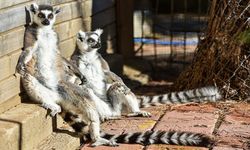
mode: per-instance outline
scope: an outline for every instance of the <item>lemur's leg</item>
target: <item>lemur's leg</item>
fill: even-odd
[[[22,78],[22,82],[25,89],[29,96],[36,101],[43,104],[42,105],[42,106],[47,109],[50,109],[51,111],[51,116],[55,116],[57,113],[61,112],[61,108],[56,102],[60,100],[60,98],[58,94],[50,89],[47,88],[40,83],[36,78],[31,75],[27,73],[25,73]]]
[[[122,105],[125,105],[128,115],[126,116],[139,116],[148,117],[152,115],[149,112],[143,111],[140,110],[138,102],[136,97],[126,85],[120,82],[117,82],[110,86],[110,87],[107,93],[108,97],[109,98],[111,102],[111,106],[113,106],[114,111],[121,111],[122,107]]]
[[[110,141],[106,139],[100,137],[100,122],[96,120],[94,121],[92,121],[89,128],[90,128],[90,136],[93,142],[93,143],[90,145],[94,147],[102,145],[113,146],[118,146],[118,144],[114,141]]]
[[[95,103],[96,108],[98,111],[100,118],[101,122],[107,121],[108,120],[117,119],[121,118],[121,114],[120,111],[113,111],[110,107],[109,103],[106,102],[102,100],[97,96],[95,94],[92,89],[88,88],[85,89],[87,90],[91,100]],[[120,110],[122,109],[118,109],[116,110]]]
[[[102,145],[113,146],[118,146],[118,144],[114,141],[112,141],[102,138],[100,134],[100,123],[98,114],[93,108],[86,105],[85,104],[83,108],[79,108],[84,105],[79,105],[80,107],[76,109],[81,110],[79,115],[79,110],[76,114],[72,108],[69,110],[63,110],[63,113],[62,111],[61,115],[66,122],[74,129],[77,134],[81,136],[90,135],[90,137],[93,143],[90,145],[93,146],[93,147]]]

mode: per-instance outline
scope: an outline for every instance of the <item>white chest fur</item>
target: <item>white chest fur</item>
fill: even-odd
[[[54,64],[55,64],[56,59],[57,47],[57,37],[55,32],[51,29],[38,29],[37,39],[37,60],[38,58],[37,66],[39,70],[41,76],[43,77],[46,84],[48,86],[52,88],[55,88],[57,84],[57,77],[55,69],[56,69]]]
[[[91,85],[94,92],[96,94],[101,98],[104,99],[106,99],[106,86],[105,81],[104,74],[103,70],[101,66],[101,62],[99,60],[97,55],[92,56],[91,54],[87,54],[83,56],[82,56],[79,64],[79,68],[81,72],[87,79],[90,85]]]

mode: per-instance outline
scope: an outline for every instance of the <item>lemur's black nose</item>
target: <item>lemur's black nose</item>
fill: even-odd
[[[100,42],[96,43],[96,44],[91,47],[93,48],[101,48],[101,43]]]
[[[47,19],[44,19],[42,22],[43,25],[49,25],[50,23],[51,22]]]

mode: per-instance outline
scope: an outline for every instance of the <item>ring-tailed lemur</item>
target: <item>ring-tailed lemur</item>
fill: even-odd
[[[32,16],[33,23],[26,26],[24,38],[24,47],[17,64],[16,71],[21,74],[21,78],[25,89],[32,99],[41,102],[43,107],[51,109],[51,115],[53,116],[57,113],[61,111],[60,107],[57,103],[61,99],[57,92],[57,84],[60,78],[63,76],[69,80],[73,80],[70,78],[74,78],[75,82],[78,77],[83,80],[83,77],[79,71],[64,58],[60,54],[57,47],[57,34],[53,31],[52,27],[55,21],[56,15],[60,12],[59,8],[53,8],[47,5],[42,5],[32,4],[30,9]],[[55,70],[59,70],[56,73]]]
[[[140,108],[147,107],[152,105],[165,104],[174,104],[181,103],[196,102],[215,101],[221,98],[217,88],[213,87],[205,87],[192,90],[183,91],[179,92],[174,92],[160,95],[150,96],[135,96],[127,86],[123,83],[122,79],[111,71],[107,63],[98,52],[97,52],[101,45],[101,35],[103,31],[102,29],[98,29],[92,32],[87,32],[79,31],[77,35],[77,42],[75,51],[71,57],[71,62],[77,66],[82,74],[85,76],[94,92],[99,98],[106,102],[108,108],[112,109],[114,115],[120,116],[122,109],[122,105],[125,105],[129,111],[129,115],[136,116],[136,115],[149,116],[149,113],[140,111],[139,106]]]

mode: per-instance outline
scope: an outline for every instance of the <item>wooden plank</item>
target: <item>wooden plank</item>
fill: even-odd
[[[90,17],[83,19],[83,30],[86,31],[90,31],[91,29],[92,22],[92,18]]]
[[[65,40],[76,36],[76,34],[78,31],[83,29],[83,23],[82,18],[75,18],[77,19],[73,19],[73,20],[61,23],[55,26],[55,30],[58,34],[60,41],[64,41]]]
[[[59,5],[60,9],[61,7],[61,12],[57,15],[56,22],[57,23],[63,22],[64,21],[72,19],[71,18],[71,4],[69,3],[65,3],[67,4]]]
[[[75,18],[83,16],[82,15],[82,11],[81,7],[80,2],[76,1],[77,2],[72,2],[71,5],[71,17],[72,19]]]
[[[69,39],[60,43],[59,46],[59,48],[62,54],[65,58],[69,58],[72,54],[75,49],[75,39],[71,38],[72,39]]]
[[[36,0],[37,3],[40,4],[56,5],[61,5],[59,4],[70,2],[75,1],[77,0]]]
[[[0,3],[0,9],[1,9],[12,6],[22,3],[27,2],[32,0],[1,0]]]
[[[133,11],[134,7],[133,4],[133,0],[125,0],[127,1],[121,0],[116,0],[116,11],[117,29],[117,49],[124,57],[125,58],[133,57],[134,56],[133,35]]]
[[[57,32],[59,39],[59,41],[62,41],[67,39],[68,37],[69,39],[70,34],[70,30],[69,21],[65,22],[64,22],[56,25],[55,28],[56,33]]]
[[[12,97],[16,95],[20,92],[20,77],[18,76],[16,77],[12,76],[7,79],[0,82],[0,104],[4,102]]]
[[[0,57],[10,53],[14,51],[22,48],[23,47],[23,43],[24,31],[25,30],[24,27],[21,27],[14,30],[11,30],[11,32],[8,32],[2,35],[1,34],[0,41],[1,39],[0,44],[1,49],[0,53]]]
[[[8,77],[10,73],[10,60],[8,56],[4,56],[6,57],[1,57],[0,60],[0,67],[1,65],[0,70],[0,81],[3,80],[3,79]]]
[[[8,31],[9,30],[23,25],[26,24],[26,15],[25,8],[26,4],[27,6],[31,3],[25,3],[25,4],[14,6],[10,8],[6,9],[0,11],[0,32]]]
[[[75,37],[76,35],[79,31],[79,30],[83,30],[83,23],[82,18],[78,18],[73,20],[70,22],[70,37]]]
[[[75,1],[73,2],[60,5],[57,5],[61,8],[61,12],[57,15],[57,18],[56,23],[58,23],[69,20],[75,18],[80,17],[82,15],[80,6],[79,2],[75,2]]]
[[[18,59],[21,53],[21,50],[17,50],[17,51],[11,54],[10,57],[10,72],[9,76],[13,75],[15,72],[16,67]]]

